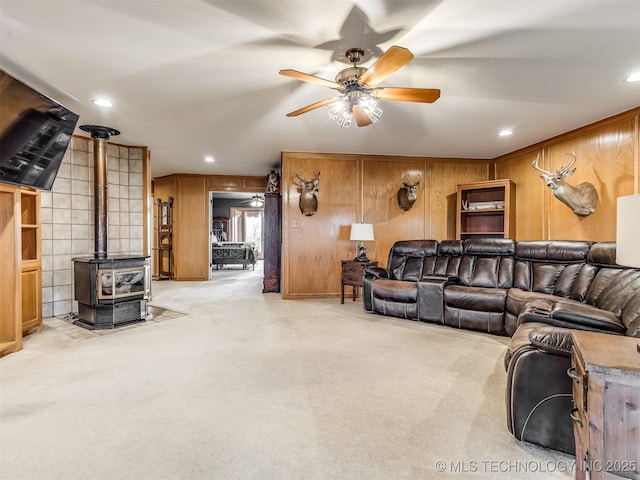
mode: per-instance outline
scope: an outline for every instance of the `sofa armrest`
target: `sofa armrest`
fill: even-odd
[[[550,326],[543,326],[534,329],[529,332],[529,338],[532,344],[538,349],[563,356],[571,356],[572,340],[571,341],[570,329]]]
[[[534,300],[528,304],[518,318],[518,323],[539,322],[554,326],[566,328],[617,334],[624,334],[626,329],[619,318],[612,312],[579,302],[567,299],[554,299]]]
[[[417,288],[418,318],[421,321],[444,323],[444,291],[447,285],[457,282],[457,277],[446,275],[425,275],[418,281]]]
[[[393,279],[393,275],[391,270],[382,267],[374,266],[365,267],[365,275],[371,275],[377,278],[389,279]]]

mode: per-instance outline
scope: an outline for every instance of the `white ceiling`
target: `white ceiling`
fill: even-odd
[[[282,150],[491,158],[640,105],[640,83],[624,83],[625,76],[640,70],[640,0],[54,0],[0,0],[0,66],[81,115],[81,124],[104,124],[123,132],[114,142],[151,147],[153,176],[175,173],[263,174],[278,163]],[[368,51],[362,66],[368,66],[393,44],[411,49],[416,58],[379,86],[441,88],[441,98],[432,104],[381,101],[384,114],[379,122],[368,127],[343,129],[330,120],[324,107],[291,119],[285,114],[334,94],[330,89],[278,76],[279,69],[291,68],[332,80],[343,67],[345,49],[358,46]],[[109,96],[116,106],[109,111],[91,104],[96,96]],[[516,130],[511,137],[496,136],[503,127]],[[204,155],[214,155],[216,163],[204,163]]]

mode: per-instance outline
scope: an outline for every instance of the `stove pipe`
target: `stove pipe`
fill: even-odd
[[[90,133],[93,140],[94,148],[94,230],[95,228],[94,257],[97,259],[106,259],[108,255],[107,244],[107,240],[108,236],[107,231],[107,165],[106,160],[107,142],[112,135],[120,135],[119,131],[109,127],[93,125],[81,125],[80,129]]]

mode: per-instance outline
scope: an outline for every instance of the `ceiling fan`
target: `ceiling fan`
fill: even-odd
[[[346,57],[353,66],[342,70],[337,75],[334,82],[316,76],[290,69],[285,69],[278,71],[282,75],[302,81],[316,84],[336,90],[340,95],[316,102],[287,114],[288,117],[297,116],[326,105],[330,116],[342,127],[350,127],[352,116],[360,128],[376,122],[382,114],[382,110],[378,105],[377,100],[386,100],[428,103],[436,101],[440,95],[440,89],[389,87],[377,87],[379,83],[413,59],[413,55],[408,49],[397,46],[392,46],[369,68],[358,67],[357,64],[364,54],[364,50],[360,48],[352,48],[346,51]]]

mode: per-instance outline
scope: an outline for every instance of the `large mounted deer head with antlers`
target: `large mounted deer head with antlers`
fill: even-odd
[[[401,176],[401,181],[403,182],[403,186],[398,190],[397,197],[400,208],[405,211],[411,209],[417,198],[417,190],[421,180],[422,180],[422,173],[418,172],[416,179],[415,177],[413,183],[410,183],[410,176],[409,172],[404,171]]]
[[[567,183],[565,179],[570,176],[575,172],[576,168],[572,168],[576,160],[576,154],[572,151],[569,156],[574,157],[567,164],[562,166],[554,173],[539,167],[539,154],[532,163],[532,167],[541,172],[540,176],[553,191],[554,196],[571,208],[576,215],[587,216],[594,212],[598,199],[598,194],[593,184],[586,182],[573,186]]]
[[[300,191],[299,207],[303,215],[308,216],[314,215],[317,211],[318,203],[316,195],[319,190],[317,187],[319,180],[320,171],[316,170],[314,177],[310,180],[306,180],[302,177],[300,175],[302,168],[298,168],[295,173],[295,175],[299,181],[297,184],[295,180],[292,181],[298,188],[299,193]]]

